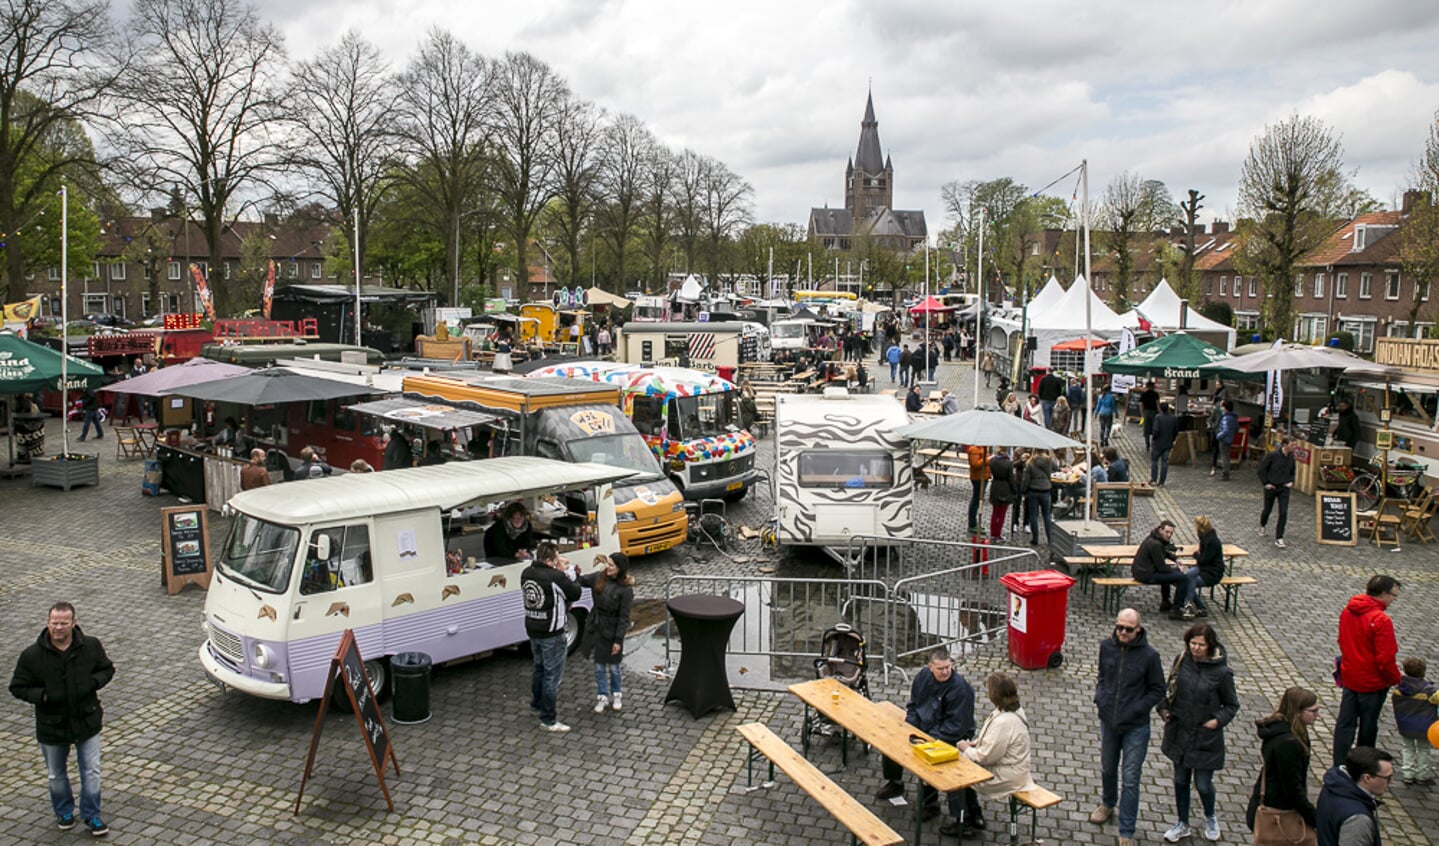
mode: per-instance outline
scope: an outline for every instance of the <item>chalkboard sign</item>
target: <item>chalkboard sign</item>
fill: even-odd
[[[1136,420],[1142,419],[1142,410],[1140,392],[1132,389],[1126,396],[1125,411],[1126,418]]]
[[[346,629],[343,634],[332,661],[317,717],[294,812],[299,813],[306,781],[313,773],[325,713],[337,683],[342,686],[356,718],[380,786],[390,811],[395,810],[384,777],[386,761],[393,763],[396,775],[400,773],[398,762],[389,740],[383,717],[379,709],[352,630]]]
[[[1128,526],[1131,520],[1132,486],[1127,483],[1103,483],[1094,485],[1094,519],[1106,523],[1121,523]]]
[[[1357,527],[1356,498],[1353,492],[1336,492],[1316,491],[1316,539],[1319,544],[1356,546],[1358,536]]]
[[[1329,434],[1329,422],[1327,418],[1317,417],[1310,422],[1304,435],[1304,440],[1316,447],[1322,447],[1326,445]]]
[[[178,593],[186,584],[194,583],[207,590],[213,570],[208,539],[207,513],[204,504],[162,508],[162,582],[171,596]]]

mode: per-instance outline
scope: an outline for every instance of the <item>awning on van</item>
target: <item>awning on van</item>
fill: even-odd
[[[410,424],[437,430],[450,430],[491,423],[499,419],[496,415],[461,409],[443,403],[403,398],[367,402],[348,406],[350,410],[379,417],[393,422]]]

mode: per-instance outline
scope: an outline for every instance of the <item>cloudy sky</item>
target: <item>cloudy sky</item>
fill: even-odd
[[[757,220],[803,223],[811,206],[842,205],[843,164],[855,150],[867,89],[872,87],[883,150],[895,161],[896,207],[925,209],[933,232],[946,224],[939,192],[947,181],[1010,177],[1037,190],[1088,158],[1093,197],[1121,170],[1164,181],[1177,198],[1193,187],[1207,195],[1203,218],[1231,219],[1239,171],[1250,143],[1268,124],[1295,112],[1319,116],[1340,134],[1357,183],[1385,203],[1397,202],[1439,106],[1439,19],[1433,0],[1230,0],[1137,2],[1133,0],[966,2],[959,0],[732,0],[726,4],[648,0],[407,0],[259,0],[261,13],[282,29],[293,56],[304,57],[356,28],[401,67],[430,27],[446,27],[483,55],[527,50],[555,68],[578,94],[613,112],[634,113],[674,150],[686,147],[719,158],[753,184]],[[1075,184],[1070,178],[1050,191],[1068,200]]]

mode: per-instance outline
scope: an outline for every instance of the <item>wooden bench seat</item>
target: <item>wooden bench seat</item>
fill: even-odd
[[[852,844],[861,842],[875,846],[891,846],[905,842],[901,836],[808,761],[803,756],[761,723],[749,723],[738,726],[737,730],[753,749],[748,761],[751,767],[757,756],[762,756],[770,762],[770,781],[773,782],[773,770],[777,765],[799,787],[813,798],[850,831]]]
[[[1062,797],[1038,785],[1030,789],[1017,792],[1011,795],[1008,805],[1010,819],[1009,832],[1011,846],[1018,844],[1018,817],[1021,806],[1029,807],[1031,815],[1031,833],[1029,842],[1037,844],[1037,815],[1039,810],[1048,808],[1063,802]]]
[[[1090,581],[1094,585],[1104,589],[1103,607],[1118,612],[1124,592],[1129,588],[1145,586],[1132,578],[1108,577],[1096,577]],[[1246,585],[1254,585],[1259,582],[1256,578],[1248,576],[1226,576],[1216,585],[1210,587],[1210,595],[1212,599],[1215,586],[1224,590],[1224,611],[1229,612],[1233,602],[1233,609],[1237,614],[1238,608],[1239,590]]]

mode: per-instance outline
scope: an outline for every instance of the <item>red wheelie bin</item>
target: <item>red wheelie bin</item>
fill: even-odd
[[[1061,650],[1065,638],[1068,591],[1076,581],[1071,577],[1053,570],[1008,573],[999,579],[1009,592],[1008,621],[1008,651],[1011,662],[1024,669],[1058,668],[1064,662]]]

